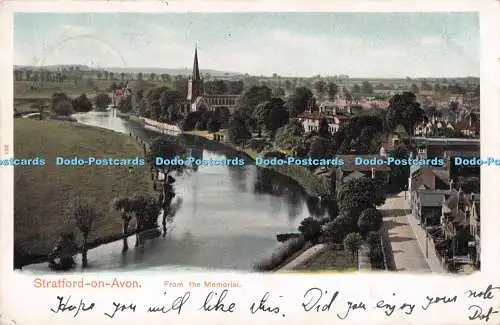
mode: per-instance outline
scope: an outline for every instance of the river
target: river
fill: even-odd
[[[175,218],[172,228],[168,235],[148,241],[142,248],[134,249],[135,237],[128,238],[130,249],[126,255],[121,255],[122,241],[102,245],[88,252],[89,271],[106,270],[112,269],[119,271],[142,270],[230,270],[251,271],[255,263],[271,255],[280,244],[275,238],[278,233],[296,232],[301,220],[310,215],[307,203],[307,196],[300,187],[280,175],[260,169],[253,165],[246,165],[242,167],[215,166],[211,167],[201,167],[195,172],[176,177],[175,189],[178,197],[182,198],[183,203]],[[116,117],[110,112],[91,112],[73,115],[80,123],[109,129],[126,134],[131,132],[149,140],[160,135],[142,128],[130,121]],[[207,159],[229,157],[223,152],[217,151],[198,142],[189,146]],[[22,270],[38,272],[47,270],[46,263],[26,266]],[[267,176],[262,181],[262,175]]]

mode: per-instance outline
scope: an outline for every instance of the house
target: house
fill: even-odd
[[[480,256],[481,252],[480,247],[480,200],[473,200],[470,218],[470,233],[472,237],[473,235],[473,240],[469,242],[469,254],[471,259],[475,265],[479,268],[480,262]]]
[[[445,151],[462,151],[466,152],[471,151],[480,151],[480,139],[456,138],[439,138],[417,137],[412,137],[412,143],[417,146],[419,157],[425,159],[429,158],[431,159],[435,157],[439,158],[443,158]]]
[[[479,136],[479,134],[477,134],[477,126],[470,121],[459,121],[455,123],[454,124],[454,129],[460,131],[463,135],[474,137]]]
[[[412,202],[411,203],[412,215],[417,219],[422,227],[439,226],[441,221],[442,209],[443,200],[444,196],[450,192],[450,190],[439,190],[417,189],[415,191],[415,195],[411,198]]]
[[[303,125],[305,131],[310,132],[317,131],[319,127],[319,122],[322,117],[326,118],[329,128],[329,132],[333,134],[339,130],[342,125],[346,123],[349,119],[349,117],[340,115],[326,116],[317,111],[306,111],[299,115],[298,118],[299,122]]]
[[[456,182],[459,177],[480,177],[480,166],[470,165],[456,164],[456,160],[459,158],[471,158],[480,157],[480,151],[478,150],[473,151],[457,150],[448,150],[443,153],[444,166],[449,172],[450,179]]]
[[[443,200],[441,222],[442,233],[446,242],[446,246],[442,250],[446,257],[454,259],[459,256],[462,259],[469,259],[469,244],[472,240],[470,232],[470,228],[471,208],[473,200],[471,200],[471,196],[465,195],[463,192],[455,190],[451,190],[449,194],[446,194]]]
[[[337,193],[341,189],[342,185],[350,180],[362,177],[365,177],[375,179],[375,178],[380,179],[388,180],[391,168],[386,165],[376,165],[360,164],[356,164],[356,158],[360,158],[365,160],[376,159],[382,159],[382,156],[364,155],[341,155],[337,158],[344,160],[344,165],[340,166],[336,168],[335,181],[335,188]]]
[[[420,189],[433,190],[445,190],[450,189],[450,181],[448,172],[446,170],[438,168],[433,168],[429,166],[422,166],[414,165],[410,167],[410,175],[408,183],[408,189],[410,193],[410,200],[416,190]]]

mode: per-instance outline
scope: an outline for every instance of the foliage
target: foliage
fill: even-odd
[[[287,150],[293,149],[297,146],[302,142],[305,131],[302,124],[297,119],[292,119],[285,125],[279,128],[276,133],[275,138],[275,143],[281,148]]]
[[[204,89],[207,94],[212,95],[223,95],[227,94],[229,90],[228,85],[224,80],[216,80],[205,82],[204,85]]]
[[[358,225],[361,235],[365,236],[371,231],[378,231],[382,225],[383,221],[383,217],[380,211],[375,208],[370,208],[363,211],[360,216],[358,220]]]
[[[309,157],[313,158],[314,159],[323,158],[332,156],[334,153],[332,149],[331,140],[327,138],[319,136],[315,136],[311,138],[310,144]]]
[[[72,114],[73,114],[73,107],[71,101],[67,100],[60,100],[62,101],[58,101],[55,107],[54,112],[56,114],[62,116],[68,116]]]
[[[67,210],[70,217],[74,219],[76,226],[81,232],[83,237],[82,258],[82,267],[86,267],[88,262],[87,261],[87,249],[88,239],[93,227],[97,220],[103,217],[103,214],[95,208],[95,202],[88,198],[76,196],[70,201],[67,206]]]
[[[339,92],[339,89],[337,85],[335,83],[329,82],[327,85],[327,90],[328,98],[332,101]]]
[[[201,119],[201,117],[202,113],[198,111],[194,111],[187,114],[184,118],[179,125],[179,128],[184,131],[191,131],[195,129],[196,125]]]
[[[231,143],[238,145],[242,144],[245,141],[251,138],[251,134],[245,122],[244,117],[236,114],[231,117],[229,122],[228,133],[228,138]]]
[[[319,122],[318,130],[318,134],[320,137],[329,138],[331,135],[329,130],[329,126],[327,121],[326,118],[322,117]]]
[[[310,89],[306,87],[299,87],[295,89],[293,94],[289,96],[286,103],[286,107],[287,107],[291,117],[295,117],[304,112],[309,106],[314,104],[313,102],[314,98],[312,93]]]
[[[92,104],[91,102],[85,94],[82,94],[74,99],[73,98],[72,105],[76,112],[88,112],[92,110]]]
[[[122,113],[128,113],[132,111],[133,109],[132,100],[132,96],[127,96],[121,100],[118,106],[118,111]]]
[[[209,133],[213,133],[218,132],[221,128],[221,124],[217,118],[216,117],[212,117],[208,119],[207,124],[207,129]]]
[[[312,242],[312,243],[316,243],[318,240],[322,232],[322,230],[320,222],[312,217],[308,217],[303,220],[298,228],[298,231],[302,233],[305,239]]]
[[[112,103],[112,99],[109,94],[105,93],[99,93],[95,98],[95,104],[98,109],[103,110],[109,105]]]
[[[341,215],[349,218],[353,224],[357,224],[360,214],[365,210],[383,204],[385,201],[385,194],[382,190],[380,185],[375,181],[369,178],[362,177],[362,178],[353,179],[343,184],[339,192],[339,197],[338,197]]]
[[[158,157],[165,159],[172,159],[176,157],[183,158],[187,153],[187,149],[185,145],[177,138],[163,137],[159,137],[150,144],[150,149],[148,153],[147,159],[150,164],[154,166],[156,165],[155,159]],[[172,171],[174,170],[181,171],[185,168],[183,164],[173,165],[171,164],[167,166],[167,171]]]
[[[242,95],[239,102],[240,112],[247,114],[249,116],[251,116],[256,107],[261,103],[271,100],[272,95],[272,91],[269,87],[265,86],[253,86],[246,90]]]
[[[378,116],[362,115],[364,116],[354,116],[333,135],[332,149],[339,154],[352,154],[351,149],[354,149],[354,153],[359,154],[373,154],[378,153],[378,149],[381,141],[381,134],[387,130],[384,126],[384,122],[382,118]]]
[[[380,243],[381,237],[379,232],[377,231],[370,231],[365,235],[366,241],[369,245],[371,249],[380,245]]]
[[[51,97],[51,110],[54,111],[56,110],[56,107],[58,103],[64,101],[64,102],[69,101],[71,101],[71,98],[66,95],[65,93],[59,92],[54,92]],[[60,115],[64,115],[62,114],[57,114]]]
[[[354,256],[357,255],[358,252],[363,242],[362,237],[359,233],[351,233],[347,234],[344,240],[344,246],[352,252],[353,256],[353,260],[354,260]]]
[[[355,228],[350,220],[346,217],[342,216],[338,216],[332,221],[327,223],[323,226],[323,230],[326,236],[330,242],[337,243],[342,243],[346,235],[351,232],[355,231]]]
[[[415,94],[411,92],[405,92],[401,94],[395,94],[389,101],[389,106],[387,110],[386,122],[392,131],[398,124],[403,125],[408,133],[412,135],[417,124],[424,121],[425,113],[418,102],[417,102]]]
[[[361,90],[360,88],[361,93],[366,94],[373,94],[374,90],[374,89],[370,82],[364,80],[361,86]]]
[[[389,185],[390,185],[389,190],[394,193],[396,193],[407,188],[408,180],[410,173],[410,165],[393,165],[391,167]],[[398,147],[388,153],[390,157],[394,157],[396,159],[406,160],[409,158],[410,154],[407,148],[403,147]]]

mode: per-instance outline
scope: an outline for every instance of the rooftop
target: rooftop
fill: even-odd
[[[443,199],[445,195],[445,193],[432,191],[433,192],[428,192],[424,190],[420,190],[419,195],[420,200],[422,208],[423,207],[441,207],[443,202]]]

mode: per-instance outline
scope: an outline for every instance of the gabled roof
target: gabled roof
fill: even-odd
[[[365,177],[366,177],[366,175],[359,171],[353,171],[353,172],[349,174],[342,179],[342,182],[345,183],[351,180],[360,178]]]

